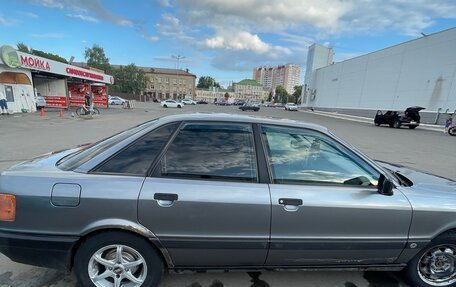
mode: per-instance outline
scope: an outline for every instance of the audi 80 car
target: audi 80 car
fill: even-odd
[[[72,270],[82,286],[113,287],[157,286],[164,270],[210,270],[307,269],[332,268],[337,269],[402,270],[412,286],[456,286],[456,183],[451,180],[372,160],[322,126],[289,120],[220,114],[193,114],[169,116],[150,121],[93,144],[44,155],[6,170],[0,175],[0,251],[14,261],[39,266]]]

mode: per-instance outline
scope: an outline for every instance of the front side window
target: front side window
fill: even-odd
[[[257,182],[257,169],[253,136],[251,125],[247,124],[227,123],[186,123],[181,129],[176,137],[170,145],[161,162],[161,176],[166,177],[207,179],[220,180],[227,180]]]
[[[324,135],[317,132],[296,128],[290,128],[271,126],[262,126],[262,133],[265,142],[268,154],[268,158],[274,183],[293,184],[310,184],[314,183],[327,184],[353,185],[358,186],[375,186],[378,184],[379,174],[371,167],[343,146],[332,139]]]
[[[173,132],[179,124],[177,123],[173,123],[164,126],[152,131],[108,160],[99,167],[94,170],[97,173],[124,174],[144,176],[155,159],[163,147],[168,141]]]

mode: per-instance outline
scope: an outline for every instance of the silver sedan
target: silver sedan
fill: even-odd
[[[373,161],[323,127],[297,121],[222,114],[194,114],[170,116],[150,121],[96,143],[44,155],[10,168],[0,175],[0,251],[14,261],[39,266],[72,270],[82,286],[113,287],[157,286],[164,270],[297,269],[338,269],[403,270],[411,286],[456,286],[456,182],[397,166]]]

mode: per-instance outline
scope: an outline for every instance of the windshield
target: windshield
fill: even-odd
[[[57,166],[61,169],[66,171],[73,170],[89,160],[100,154],[120,142],[124,140],[138,132],[148,127],[157,121],[156,120],[152,120],[139,125],[124,131],[90,145],[88,145],[82,149],[63,158],[57,162]]]

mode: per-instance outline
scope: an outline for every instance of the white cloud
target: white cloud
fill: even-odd
[[[36,19],[40,17],[36,14],[32,12],[26,11],[19,11],[19,14],[26,17],[34,19]]]
[[[171,7],[171,5],[170,0],[155,0],[156,3],[161,6],[166,7]]]
[[[130,20],[120,15],[113,13],[108,10],[102,5],[101,0],[77,0],[79,1],[71,0],[24,0],[30,3],[50,8],[67,9],[77,11],[82,13],[86,13],[90,12],[97,16],[98,19],[114,23],[114,24],[131,27],[134,27],[134,23]]]
[[[381,1],[363,0],[270,0],[266,1],[258,0],[201,0],[197,1],[177,0],[169,0],[176,9],[181,20],[185,20],[187,24],[206,25],[214,29],[220,29],[237,27],[248,31],[277,33],[289,30],[304,31],[322,36],[334,35],[338,36],[350,34],[371,34],[391,30],[407,35],[415,35],[420,31],[433,25],[436,18],[443,18],[456,19],[456,0],[441,0],[431,2],[427,0],[385,0]]]
[[[67,14],[66,16],[70,18],[77,19],[88,22],[97,23],[100,21],[94,17],[88,15],[78,14]]]
[[[197,1],[175,0],[173,6],[181,8],[182,15],[186,17],[189,22],[197,24],[207,24],[214,27],[221,26],[229,27],[232,25],[245,28],[247,26],[256,31],[280,31],[287,28],[296,27],[306,24],[321,28],[333,28],[337,26],[338,20],[342,16],[352,8],[352,4],[342,0],[271,0],[267,1],[255,0],[234,0],[230,1],[218,0],[203,0]]]
[[[65,37],[65,35],[61,33],[42,33],[40,34],[32,34],[29,36],[36,38],[53,39],[59,39]]]
[[[242,50],[251,51],[255,53],[261,54],[270,53],[280,53],[289,54],[292,52],[287,48],[279,46],[273,46],[261,40],[259,36],[250,33],[245,31],[233,31],[225,30],[217,33],[214,37],[205,39],[205,45],[210,48],[214,48],[230,50]]]
[[[163,14],[160,22],[156,23],[155,28],[158,33],[163,36],[170,37],[174,38],[178,40],[187,41],[193,40],[193,37],[189,36],[186,32],[185,27],[183,26],[178,18],[170,14]]]
[[[143,35],[144,38],[150,42],[155,42],[159,40],[160,38],[158,36],[150,35]]]

